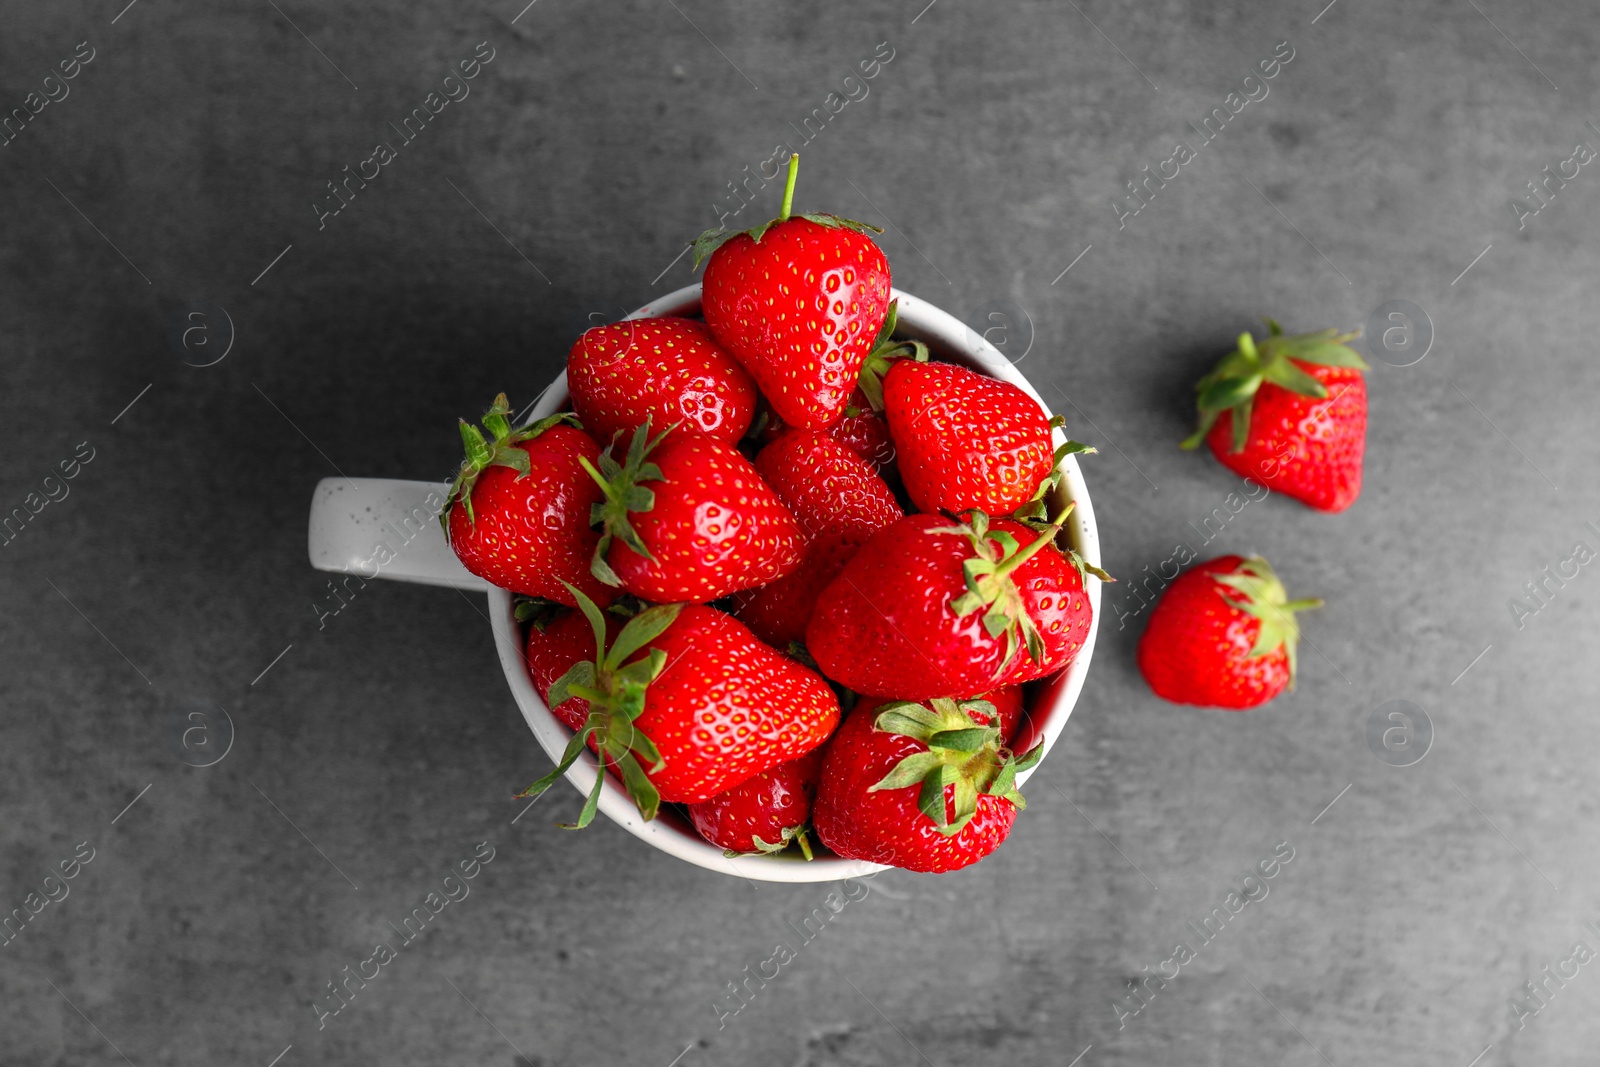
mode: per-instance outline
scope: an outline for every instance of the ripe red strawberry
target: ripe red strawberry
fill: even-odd
[[[575,665],[548,689],[547,702],[559,707],[574,696],[588,702],[588,716],[555,769],[520,795],[536,796],[564,774],[587,744],[614,766],[645,819],[653,818],[661,802],[699,803],[783,762],[800,758],[823,743],[839,722],[839,706],[831,688],[817,673],[761,644],[736,619],[701,604],[675,604],[650,607],[628,622],[608,645],[603,612],[584,595],[575,597],[592,628],[597,649],[595,657]],[[601,787],[598,777],[576,825],[592,820]]]
[[[571,583],[604,605],[616,595],[590,573],[590,561],[600,538],[590,527],[590,511],[602,496],[583,466],[598,459],[599,450],[590,438],[573,424],[572,415],[556,415],[515,431],[510,427],[508,398],[501,393],[482,420],[490,439],[464,420],[459,425],[467,456],[449,493],[441,519],[452,550],[471,573],[514,592],[575,604],[564,583]]]
[[[689,813],[696,830],[708,841],[723,848],[728,855],[781,852],[794,840],[807,860],[813,857],[806,829],[809,820],[814,792],[821,772],[823,748],[819,747],[800,759],[778,765],[700,803],[689,805]]]
[[[821,431],[860,456],[880,475],[892,476],[895,451],[886,421],[872,407],[859,385],[852,393],[843,417]],[[789,429],[771,410],[763,398],[759,404],[748,442],[753,443],[758,450],[774,441]]]
[[[814,825],[821,841],[840,856],[888,863],[911,870],[937,873],[966,867],[992,852],[1008,835],[1023,801],[1015,783],[1016,773],[1036,763],[1043,750],[1037,747],[1021,758],[1014,757],[999,738],[999,726],[974,724],[993,713],[986,705],[979,716],[950,698],[935,698],[929,706],[905,702],[876,705],[864,700],[846,719],[828,747],[813,813]]]
[[[909,700],[948,695],[963,698],[1060,669],[1077,653],[1088,630],[1089,609],[1078,567],[1087,565],[1053,545],[1053,536],[1065,519],[1065,512],[1042,535],[1033,528],[1010,520],[990,520],[979,510],[965,523],[925,514],[912,515],[876,532],[819,597],[806,633],[806,647],[826,676],[856,691]]]
[[[1005,677],[1007,682],[1016,684],[1044,677],[1071,663],[1087,641],[1093,626],[1093,611],[1085,587],[1086,575],[1091,574],[1103,580],[1113,580],[1103,571],[1087,565],[1073,553],[1064,554],[1056,550],[1042,553],[1017,572],[1014,578],[1026,616],[1041,636],[1046,655],[1040,660],[1026,655],[1017,656]]]
[[[758,454],[754,467],[785,505],[808,538],[830,533],[867,533],[896,521],[904,515],[888,486],[861,457],[823,432],[790,429]]]
[[[1331,330],[1286,337],[1277,323],[1268,319],[1269,335],[1258,342],[1248,333],[1240,335],[1238,347],[1197,383],[1200,428],[1181,445],[1190,450],[1206,439],[1218,461],[1239,475],[1254,479],[1323,512],[1338,512],[1347,508],[1360,496],[1367,416],[1367,390],[1363,373],[1369,366],[1346,342],[1359,335]]]
[[[889,265],[880,248],[865,232],[875,228],[827,214],[790,215],[798,160],[792,155],[779,219],[734,235],[720,229],[703,234],[695,243],[695,265],[709,256],[703,280],[702,309],[706,322],[721,345],[745,366],[782,420],[792,426],[817,430],[839,420],[889,307],[891,283]]]
[[[562,612],[546,622],[529,626],[524,645],[525,657],[533,684],[541,699],[547,701],[549,687],[576,664],[593,655],[594,639],[588,620],[576,612]],[[562,704],[549,710],[569,728],[578,729],[587,714],[586,703],[576,697],[571,697]]]
[[[533,683],[541,699],[547,702],[550,688],[577,663],[592,659],[595,653],[595,637],[589,620],[579,611],[564,609],[529,625],[525,643],[525,656]],[[571,730],[580,730],[588,715],[588,703],[580,697],[571,695],[562,704],[550,708],[551,713]],[[623,627],[624,621],[611,611],[604,611],[609,643]]]
[[[767,585],[738,595],[734,615],[765,643],[781,650],[787,650],[794,643],[804,643],[807,626],[820,594],[837,577],[865,540],[864,535],[836,533],[817,537],[807,545],[800,564],[789,574]]]
[[[567,372],[572,405],[585,427],[598,441],[609,442],[618,432],[631,432],[650,419],[659,428],[679,423],[731,444],[743,437],[750,425],[758,394],[753,381],[741,365],[717,345],[704,323],[677,316],[627,320],[591,328],[581,335],[569,354]]]
[[[1053,448],[1051,429],[1061,421],[1048,419],[1036,401],[1019,388],[953,364],[900,360],[890,367],[883,380],[884,411],[897,453],[898,469],[912,502],[921,510],[958,513],[974,507],[995,515],[1009,514],[1042,497],[1053,481],[1057,464],[1067,453],[1095,451],[1070,440],[1058,450]]]
[[[859,387],[852,395],[843,418],[829,426],[826,431],[830,437],[849,448],[866,461],[880,474],[893,469],[896,452],[887,422],[881,415],[873,410]]]
[[[735,612],[762,640],[783,650],[802,639],[818,595],[834,579],[872,531],[898,520],[903,514],[891,491],[864,460],[823,432],[790,429],[759,453],[755,467],[794,516],[809,540],[802,562],[789,575],[741,597]]]
[[[1294,613],[1321,606],[1321,599],[1289,600],[1283,586],[1265,560],[1228,555],[1196,565],[1173,581],[1155,606],[1138,648],[1138,667],[1155,694],[1171,702],[1243,710],[1260,705],[1293,686],[1299,630]]]
[[[790,572],[801,560],[805,539],[796,521],[746,458],[732,445],[688,429],[669,430],[650,440],[648,421],[635,431],[624,463],[619,464],[607,449],[591,473],[603,489],[604,499],[592,512],[591,521],[605,527],[594,552],[593,573],[608,584],[618,584],[645,600],[659,603],[679,601],[703,602],[768,583]]]

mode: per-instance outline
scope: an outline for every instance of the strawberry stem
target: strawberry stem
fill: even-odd
[[[790,218],[799,162],[799,153],[792,153],[788,165],[785,189],[779,215],[779,221],[784,221]]]

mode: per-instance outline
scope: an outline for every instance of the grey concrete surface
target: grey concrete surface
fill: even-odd
[[[35,91],[56,94],[0,151],[0,494],[5,511],[61,492],[0,548],[0,909],[20,908],[64,862],[76,875],[0,953],[0,1064],[1051,1064],[1589,1064],[1600,1038],[1596,832],[1596,575],[1543,576],[1600,539],[1594,435],[1600,170],[1566,160],[1599,141],[1593,5],[1509,0],[934,4],[539,3],[67,0],[0,9],[0,103],[7,114]],[[1114,586],[1087,690],[1006,848],[974,869],[941,878],[886,874],[807,943],[793,929],[829,888],[757,886],[676,863],[606,824],[572,835],[550,825],[577,808],[566,790],[520,819],[511,794],[548,768],[507,694],[478,603],[449,591],[374,583],[318,626],[326,579],[305,564],[305,519],[313,485],[327,475],[445,478],[459,457],[454,424],[502,389],[531,401],[581,327],[692,280],[682,244],[734,206],[727,186],[802,134],[834,91],[846,102],[804,144],[799,204],[881,223],[896,282],[987,330],[1102,453],[1086,462]],[[1201,524],[1239,484],[1207,457],[1181,453],[1191,380],[1264,314],[1294,329],[1362,325],[1388,300],[1421,306],[1433,337],[1420,363],[1373,366],[1367,489],[1349,513],[1320,517],[1277,495],[1239,511],[1207,545]],[[1162,705],[1136,676],[1137,582],[1180,545],[1268,554],[1296,593],[1329,601],[1308,623],[1299,691],[1245,716]],[[320,1028],[312,1004],[484,842],[494,851],[469,888]],[[312,207],[483,41],[493,60],[335,216]],[[1431,722],[1431,750],[1411,766],[1386,765],[1366,737],[1375,709],[1411,700]],[[1208,944],[1193,931],[1281,842],[1294,856]],[[1205,146],[1195,126],[1286,40],[1294,56]],[[1114,203],[1183,141],[1195,157],[1120,226]],[[796,954],[734,1014],[727,986],[758,970],[782,941]],[[1127,984],[1160,972],[1180,941],[1194,953],[1136,1015]],[[83,42],[94,57],[65,85],[44,79]],[[770,214],[772,190],[734,222]],[[876,77],[846,83],[878,51]]]

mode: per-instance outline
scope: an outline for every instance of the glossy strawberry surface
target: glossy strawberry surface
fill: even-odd
[[[1047,599],[1054,614],[1035,619],[1046,653],[1042,663],[1028,666],[1028,652],[1021,648],[1006,668],[1007,641],[986,631],[981,610],[958,616],[950,604],[967,590],[962,565],[974,552],[966,537],[944,532],[954,521],[937,515],[915,514],[877,531],[819,597],[807,629],[806,646],[825,674],[849,688],[897,699],[922,700],[936,696],[971,697],[1000,685],[1061,668],[1082,642],[1075,614],[1083,585],[1055,547],[1046,547],[1017,569],[1016,583],[1025,600],[1041,608]],[[1000,520],[991,529],[1009,533],[1022,548],[1039,536],[1022,524]],[[1060,606],[1061,597],[1068,598],[1064,613]]]
[[[844,417],[829,426],[826,432],[835,440],[849,448],[869,463],[880,475],[893,469],[896,453],[888,425],[882,415],[872,411],[866,397],[858,389],[853,393]]]
[[[1017,808],[1009,799],[987,794],[977,797],[977,813],[957,834],[947,836],[918,807],[919,785],[877,790],[871,788],[908,756],[928,749],[915,739],[874,729],[875,710],[882,701],[864,696],[829,742],[813,812],[813,822],[820,840],[838,855],[929,873],[944,872],[971,865],[994,851],[1008,835],[1016,819]],[[952,787],[946,786],[947,814],[952,812]]]
[[[1244,560],[1231,554],[1196,565],[1171,582],[1153,609],[1137,650],[1138,669],[1158,697],[1177,703],[1242,710],[1264,704],[1289,686],[1291,675],[1288,651],[1284,646],[1258,658],[1250,656],[1263,624],[1260,620],[1230,603],[1239,599],[1239,593],[1215,581],[1217,576],[1235,574]]]
[[[761,451],[754,463],[758,472],[785,505],[809,538],[828,533],[870,532],[896,521],[904,515],[892,492],[867,461],[825,433],[791,428]]]
[[[800,564],[787,575],[762,587],[737,594],[733,614],[743,622],[764,642],[780,650],[788,650],[792,643],[804,643],[808,624],[820,594],[839,574],[859,549],[865,538],[846,534],[831,534],[814,538],[806,547]]]
[[[659,430],[678,422],[729,443],[737,442],[750,427],[757,396],[755,383],[739,362],[717,345],[705,324],[679,316],[626,320],[589,329],[573,344],[566,369],[573,408],[595,440],[608,443],[617,433],[629,433],[649,418]]]
[[[1042,551],[1018,569],[1015,580],[1029,615],[1038,630],[1045,649],[1044,659],[1038,662],[1025,654],[1019,656],[1006,676],[1009,683],[1018,683],[1044,677],[1070,664],[1087,642],[1093,626],[1093,613],[1082,575],[1059,551]],[[995,528],[1011,530],[1023,545],[1031,542],[1031,530],[1026,540],[1007,524],[998,521]]]
[[[555,425],[528,440],[505,446],[526,451],[530,470],[525,475],[507,466],[490,466],[478,473],[471,489],[472,517],[459,499],[451,503],[446,514],[451,547],[468,570],[495,585],[522,594],[547,598],[572,606],[574,600],[561,582],[571,583],[603,606],[612,600],[616,592],[593,577],[589,565],[599,537],[590,527],[590,508],[602,495],[579,459],[596,460],[600,450],[584,432],[567,425]]]
[[[705,319],[720,344],[747,368],[778,415],[789,426],[819,430],[840,419],[848,402],[862,365],[889,308],[891,282],[889,264],[873,239],[845,226],[826,226],[798,216],[771,225],[757,242],[748,233],[733,236],[712,253],[704,272],[702,303]]]
[[[761,644],[740,622],[708,606],[686,604],[675,622],[646,647],[666,653],[666,667],[647,687],[643,711],[633,723],[656,744],[664,762],[662,769],[646,772],[664,800],[697,804],[783,762],[800,758],[820,746],[839,724],[839,706],[832,690],[817,673]]]
[[[1006,515],[1030,500],[1054,466],[1050,422],[1036,401],[1015,386],[952,364],[899,360],[892,366],[883,381],[885,414],[896,450],[896,463],[908,495],[920,510],[958,512],[978,507],[992,515]]]
[[[786,842],[809,823],[813,797],[821,771],[823,748],[819,747],[800,759],[782,763],[706,800],[689,806],[689,813],[696,830],[708,841],[726,850],[741,853],[761,852]],[[761,848],[758,840],[769,848]]]
[[[1294,361],[1296,366],[1325,386],[1327,398],[1302,395],[1266,381],[1255,394],[1244,451],[1232,452],[1233,412],[1223,411],[1205,438],[1216,458],[1231,470],[1321,511],[1336,512],[1346,509],[1358,498],[1362,484],[1368,404],[1365,376],[1359,369]]]
[[[806,540],[796,521],[748,460],[733,445],[681,428],[669,433],[649,457],[660,469],[662,478],[639,483],[654,494],[653,507],[630,514],[630,521],[654,559],[644,557],[618,538],[610,547],[607,559],[626,589],[652,603],[703,602],[774,581],[793,570],[801,558]]]

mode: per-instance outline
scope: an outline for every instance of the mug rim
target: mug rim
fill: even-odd
[[[599,811],[632,835],[673,856],[706,869],[755,881],[809,883],[866,877],[888,869],[888,865],[823,854],[808,862],[790,850],[769,856],[726,857],[721,849],[701,838],[686,818],[665,804],[653,821],[646,822],[620,784],[608,776],[599,800]],[[891,290],[904,331],[924,340],[937,354],[1023,389],[1050,417],[1051,409],[1035,388],[988,340],[936,306],[898,289]],[[1080,696],[1092,658],[1100,621],[1101,582],[1085,582],[1092,613],[1090,632],[1078,654],[1062,673],[1030,685],[1019,749],[1038,742],[1045,747],[1040,761],[1017,777],[1020,788],[1041,764],[1064,728]],[[534,688],[524,657],[522,627],[515,619],[512,593],[493,587],[487,593],[489,616],[502,669],[521,713],[548,758],[557,761],[573,733],[550,713]],[[1100,566],[1098,534],[1092,504],[1075,456],[1067,455],[1061,463],[1062,479],[1050,502],[1056,507],[1075,504],[1064,531],[1072,547],[1091,565]],[[655,299],[626,316],[630,318],[699,314],[701,285],[695,283]],[[568,403],[565,368],[552,381],[526,419],[533,422],[559,410]],[[584,750],[564,778],[584,796],[591,789],[600,768],[592,752]],[[1054,444],[1065,443],[1062,430],[1052,429]]]

